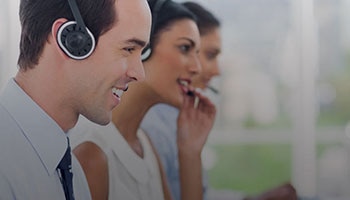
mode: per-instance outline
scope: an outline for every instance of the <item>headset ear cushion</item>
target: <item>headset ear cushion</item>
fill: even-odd
[[[58,31],[57,38],[58,43],[60,47],[67,56],[74,59],[81,60],[86,58],[91,55],[95,48],[95,41],[94,37],[91,32],[87,29],[84,32],[78,24],[74,21],[68,21],[61,26]]]
[[[143,62],[149,59],[152,53],[152,49],[149,45],[147,46],[146,46],[142,52],[141,58]]]

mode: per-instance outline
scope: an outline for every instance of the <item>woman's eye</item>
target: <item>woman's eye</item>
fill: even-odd
[[[208,52],[207,51],[206,56],[208,60],[212,60],[216,58],[218,54],[217,52]]]
[[[216,58],[216,54],[214,53],[207,53],[206,56],[208,60],[211,60]]]
[[[180,48],[181,52],[186,53],[190,51],[191,47],[190,45],[182,45],[178,48]]]

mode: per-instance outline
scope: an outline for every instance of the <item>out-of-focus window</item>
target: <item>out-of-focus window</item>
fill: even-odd
[[[5,21],[7,16],[6,17],[6,13],[5,6],[4,5],[0,7],[0,89],[1,87],[3,82],[4,76],[4,68],[5,70],[4,64],[5,66],[4,60],[5,60],[4,56],[4,52],[6,48],[5,47],[5,42],[4,42],[7,35],[5,31],[6,25],[5,27],[6,23]],[[6,5],[6,0],[5,3]]]
[[[16,64],[17,59],[19,52],[19,43],[20,27],[18,11],[19,9],[19,0],[3,0],[1,4],[0,11],[0,90],[4,86],[10,77],[14,76],[15,72],[17,71]]]

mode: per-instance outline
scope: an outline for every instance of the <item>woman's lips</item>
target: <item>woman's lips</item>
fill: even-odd
[[[190,96],[194,96],[194,92],[189,88],[190,82],[191,81],[187,80],[178,79],[177,81],[180,85],[182,89],[186,94]]]

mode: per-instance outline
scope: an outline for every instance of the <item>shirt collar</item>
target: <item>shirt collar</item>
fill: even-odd
[[[22,130],[24,135],[32,145],[46,169],[49,175],[52,175],[55,171],[67,148],[67,142],[66,135],[63,131],[53,119],[20,88],[13,78],[12,78],[4,89],[2,96],[2,101],[7,110]]]

